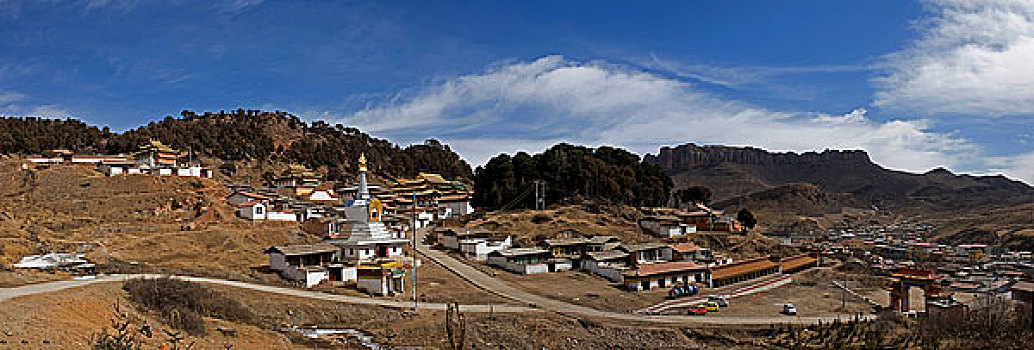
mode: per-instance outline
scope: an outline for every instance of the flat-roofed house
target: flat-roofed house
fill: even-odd
[[[342,266],[335,263],[336,257],[340,249],[332,245],[320,243],[316,244],[280,246],[272,246],[264,251],[269,257],[271,269],[280,273],[282,277],[290,280],[303,282],[307,288],[318,284],[325,280],[338,281],[342,280],[341,271]]]
[[[509,248],[512,244],[512,237],[508,235],[491,235],[474,238],[461,239],[459,242],[459,251],[466,256],[476,260],[483,261],[487,259],[489,254],[493,252]]]
[[[687,243],[681,243],[669,245],[672,250],[672,260],[677,261],[694,261],[700,263],[709,263],[714,261],[714,257],[712,252],[710,249],[701,247],[694,244],[686,242]]]
[[[681,236],[686,234],[695,232],[696,228],[687,224],[682,222],[678,217],[672,216],[649,216],[639,220],[639,226],[646,232],[658,237],[667,238]]]
[[[391,261],[380,261],[378,262],[367,262],[359,264],[356,268],[357,272],[357,288],[370,294],[384,296],[403,293],[405,282],[405,266],[399,262]]]
[[[591,274],[603,277],[613,282],[622,282],[623,278],[622,272],[630,268],[628,260],[629,254],[626,252],[618,250],[607,250],[609,251],[592,252],[588,252],[581,261],[580,268],[585,271]]]
[[[570,259],[575,260],[580,259],[585,252],[586,248],[589,244],[589,240],[584,238],[560,238],[556,239],[547,239],[543,241],[541,245],[545,248],[549,250],[553,258],[564,259]]]
[[[621,242],[617,237],[613,236],[597,235],[599,236],[594,236],[588,239],[588,243],[586,246],[586,252],[601,252],[613,250],[620,246]]]
[[[707,284],[710,279],[710,268],[690,261],[677,261],[642,265],[636,267],[622,272],[623,283],[628,290],[646,290],[654,288],[664,288],[681,284],[687,285],[697,283]]]
[[[672,254],[671,249],[664,243],[642,243],[638,244],[623,244],[617,248],[629,254],[629,262],[633,265],[647,264],[671,261]]]
[[[226,198],[227,203],[236,206],[243,203],[253,201],[269,201],[273,199],[272,197],[257,193],[244,191],[240,191],[232,194]]]
[[[527,274],[544,273],[549,272],[549,264],[550,254],[548,250],[539,248],[510,248],[493,252],[488,254],[487,263],[489,265],[496,266],[508,271],[521,274]]]
[[[267,220],[267,206],[263,203],[259,201],[249,201],[237,205],[238,210],[237,212],[240,217],[251,220]]]

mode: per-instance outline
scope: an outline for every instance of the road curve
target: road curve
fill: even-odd
[[[352,304],[366,305],[402,309],[413,309],[413,303],[364,297],[349,296],[257,284],[244,282],[210,278],[187,276],[168,276],[188,281],[233,287],[289,296]],[[133,275],[110,275],[102,276],[92,279],[84,279],[66,280],[27,285],[11,288],[0,288],[0,302],[23,296],[53,292],[104,282],[118,282],[140,277],[161,277],[166,275],[142,274]],[[460,305],[460,310],[464,312],[476,312],[481,313],[496,312],[507,313],[540,311],[535,308],[501,304],[486,304],[484,305]],[[421,310],[430,310],[443,311],[447,308],[445,303],[419,303],[417,307]]]
[[[420,254],[480,288],[497,295],[531,306],[565,315],[606,319],[627,323],[631,322],[661,324],[690,325],[752,325],[789,324],[810,324],[831,322],[837,319],[844,321],[850,320],[854,316],[806,317],[776,316],[742,317],[726,317],[722,316],[712,317],[665,315],[648,315],[607,311],[574,304],[530,293],[512,286],[442,252],[431,248],[423,243],[418,243],[417,250]],[[423,242],[423,230],[421,232],[417,242]],[[871,319],[872,315],[863,315],[863,319]]]

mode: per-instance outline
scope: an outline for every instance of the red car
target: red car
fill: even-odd
[[[691,315],[706,315],[707,311],[706,307],[702,305],[693,305],[688,308],[688,314]]]

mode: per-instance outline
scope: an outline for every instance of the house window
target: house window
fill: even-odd
[[[255,207],[255,214],[260,215],[264,213],[264,208],[260,206],[259,207]]]

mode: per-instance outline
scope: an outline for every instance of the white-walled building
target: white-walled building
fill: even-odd
[[[272,246],[264,252],[268,254],[271,269],[279,272],[282,277],[290,280],[303,282],[306,287],[312,287],[325,280],[338,281],[342,280],[341,271],[342,267],[333,263],[339,251],[337,247],[327,244],[313,244],[306,245]]]

